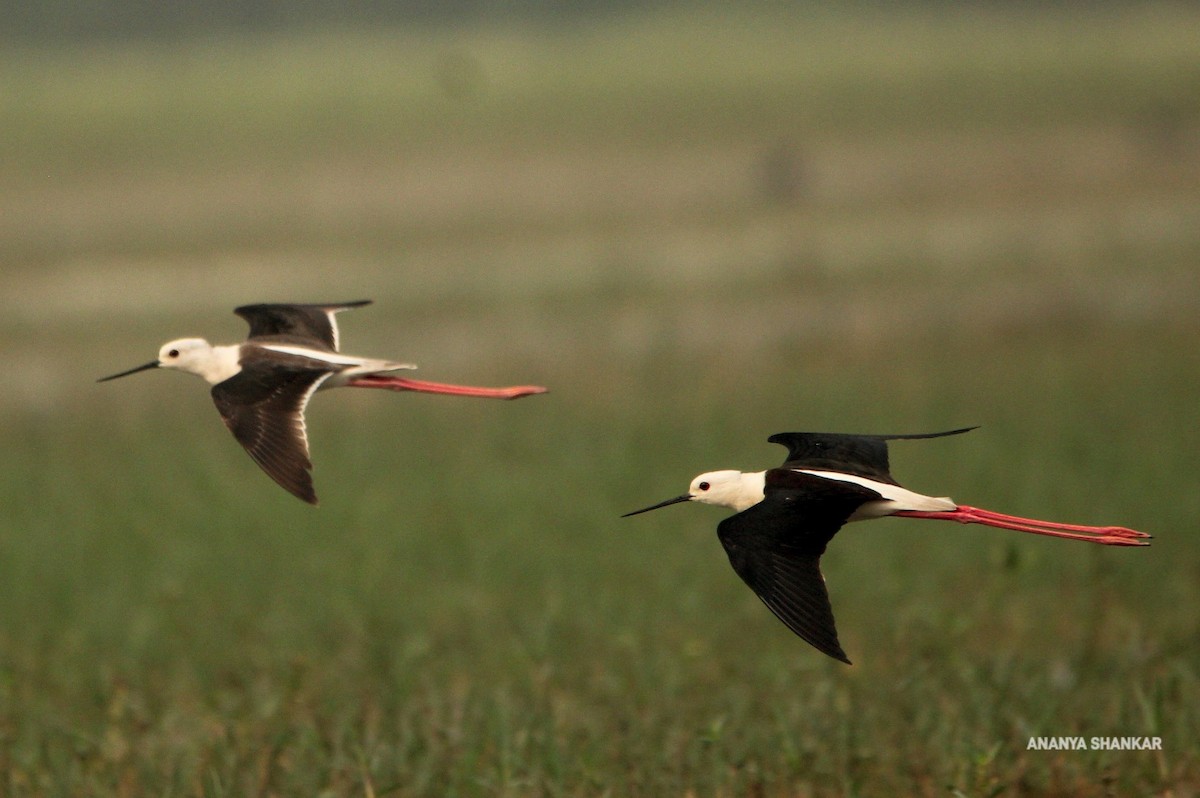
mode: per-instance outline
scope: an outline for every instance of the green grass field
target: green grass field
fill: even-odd
[[[1188,796],[1200,793],[1200,495],[1195,491],[1200,375],[1200,54],[1194,9],[1149,5],[1136,11],[720,15],[682,11],[573,28],[334,33],[5,53],[0,204],[0,348],[8,375],[0,407],[0,796]],[[714,534],[722,511],[687,505],[625,520],[619,514],[680,493],[701,470],[776,466],[784,451],[764,441],[774,431],[923,432],[972,424],[982,428],[959,438],[893,444],[893,472],[912,489],[1025,516],[1133,526],[1156,535],[1148,550],[1100,547],[976,527],[893,519],[843,529],[822,562],[852,668],[830,661],[790,634],[734,575]],[[346,351],[415,360],[429,380],[547,384],[551,394],[509,403],[360,391],[318,395],[308,413],[320,508],[298,503],[262,475],[225,431],[198,379],[157,372],[98,386],[93,379],[148,360],[165,339],[194,334],[229,342],[245,334],[236,303],[374,298],[376,305],[341,317]],[[1161,736],[1159,751],[1026,751],[1030,736]]]

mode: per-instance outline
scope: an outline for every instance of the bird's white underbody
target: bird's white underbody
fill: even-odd
[[[957,505],[949,498],[923,495],[894,484],[882,482],[858,475],[823,470],[793,469],[798,472],[837,481],[854,483],[874,491],[881,496],[880,500],[866,502],[849,517],[849,522],[883,517],[900,512],[945,512],[957,509]],[[734,470],[721,470],[702,474],[696,477],[688,488],[692,500],[729,508],[741,512],[761,502],[765,495],[765,471],[745,472]]]

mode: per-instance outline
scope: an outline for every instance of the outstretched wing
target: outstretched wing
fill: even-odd
[[[791,432],[773,434],[767,441],[788,447],[788,454],[783,467],[795,469],[831,470],[866,477],[891,484],[897,484],[890,472],[887,441],[891,440],[935,438],[965,433],[977,427],[968,427],[948,431],[922,434],[888,435],[857,435],[833,433]]]
[[[339,348],[338,333],[335,314],[341,311],[370,304],[370,299],[344,303],[316,304],[257,304],[238,307],[233,311],[246,320],[250,326],[249,339],[264,338],[283,339],[336,352]]]
[[[261,361],[243,362],[243,368],[238,374],[213,386],[211,393],[214,403],[226,425],[256,463],[283,488],[309,504],[316,504],[317,500],[310,473],[312,466],[309,454],[304,417],[304,410],[312,394],[332,372],[327,368],[306,368],[299,366],[280,366]]]
[[[765,499],[747,510],[725,519],[718,526],[718,536],[735,571],[777,617],[796,634],[822,652],[845,663],[850,663],[839,643],[831,606],[819,561],[828,543],[855,510],[863,503],[881,498],[879,493],[859,485],[781,469],[766,472]]]

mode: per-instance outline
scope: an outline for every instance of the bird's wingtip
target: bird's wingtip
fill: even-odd
[[[945,437],[963,434],[980,428],[981,425],[973,425],[939,432],[897,435],[881,436],[887,439],[901,440],[908,439],[924,439]]]

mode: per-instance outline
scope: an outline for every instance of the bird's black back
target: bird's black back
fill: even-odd
[[[887,444],[888,440],[936,438],[964,433],[976,428],[970,427],[935,433],[895,435],[860,435],[833,433],[791,432],[778,433],[768,437],[768,442],[781,444],[789,449],[783,467],[791,469],[829,470],[860,476],[891,484],[897,484],[890,472]]]
[[[233,310],[250,324],[249,339],[264,338],[289,339],[332,351],[337,349],[337,336],[331,314],[341,310],[359,307],[370,304],[370,299],[351,302],[322,304],[257,304],[241,306]]]
[[[782,469],[766,471],[764,499],[755,505],[722,521],[718,526],[718,536],[735,571],[784,624],[800,637],[827,655],[850,664],[838,640],[833,614],[819,561],[828,543],[855,510],[864,503],[881,498],[879,493],[860,485]]]

